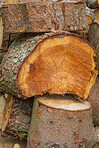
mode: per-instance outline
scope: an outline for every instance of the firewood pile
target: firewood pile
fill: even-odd
[[[76,0],[54,1],[14,0],[6,0],[4,1],[0,1],[0,105],[1,103],[0,112],[0,148],[97,148],[99,145],[99,75],[98,77],[99,69],[99,0]]]

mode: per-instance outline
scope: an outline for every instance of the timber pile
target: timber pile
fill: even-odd
[[[99,139],[98,135],[93,125],[91,116],[93,107],[93,116],[93,118],[98,109],[97,101],[99,100],[94,97],[94,92],[98,97],[98,87],[97,82],[93,88],[98,72],[95,68],[96,66],[94,60],[97,56],[97,42],[94,46],[93,36],[90,30],[92,25],[95,24],[97,14],[96,10],[86,13],[86,5],[84,0],[62,1],[57,2],[49,1],[40,2],[35,1],[22,3],[22,1],[14,0],[16,1],[6,0],[6,4],[2,8],[2,15],[4,32],[3,33],[2,54],[7,48],[8,52],[5,52],[5,56],[1,58],[0,73],[0,92],[2,92],[0,99],[2,106],[0,110],[1,115],[0,118],[0,128],[2,131],[1,135],[6,137],[9,135],[22,140],[27,138],[27,148],[58,148],[62,147],[69,148],[76,148],[80,147],[85,148],[92,148]],[[89,31],[87,35],[91,44],[76,34],[69,32],[80,32],[84,33]],[[19,142],[19,145],[14,143],[7,148],[11,146],[14,148],[22,146]],[[94,118],[94,124],[99,125],[96,120]],[[98,43],[98,33],[95,37]],[[89,102],[84,100],[89,97]],[[2,143],[0,143],[3,148],[5,148]],[[89,94],[91,88],[92,88],[90,95]],[[94,108],[94,103],[97,107]],[[92,106],[88,103],[91,102]],[[71,95],[65,95],[67,94],[73,94]],[[93,103],[93,97],[95,101]],[[27,131],[28,133],[28,139],[27,136]],[[97,7],[95,2],[95,7]]]

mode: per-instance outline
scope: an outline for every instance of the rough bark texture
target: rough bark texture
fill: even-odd
[[[14,135],[12,136],[22,139],[20,140],[25,139],[26,139],[29,125],[30,123],[31,114],[32,110],[33,99],[29,100],[31,99],[25,100],[20,100],[17,98],[13,98],[13,102],[10,110],[9,111],[10,105],[8,109],[8,103],[6,103],[3,115],[3,119],[2,126],[3,134],[5,133],[9,135]],[[10,111],[10,115],[9,113]]]
[[[87,27],[86,8],[84,1],[77,2],[77,1],[75,2],[55,2],[57,3],[49,2],[32,2],[20,4],[4,5],[2,9],[3,15],[4,33],[10,33],[29,32],[49,32],[52,30],[65,30],[63,31],[69,30],[67,31],[76,30],[83,30],[87,29]]]
[[[31,122],[28,135],[28,139],[27,148],[54,148],[52,147],[59,148],[76,148],[80,147],[85,148],[90,148],[94,145],[95,139],[96,133],[95,135],[95,130],[92,123],[91,114],[91,108],[84,109],[79,111],[71,111],[63,109],[58,109],[49,107],[40,103],[38,99],[35,99],[33,107],[32,119]]]
[[[87,6],[93,9],[99,7],[99,0],[86,0],[86,2]]]
[[[97,22],[96,22],[92,24],[89,29],[89,34],[88,32],[89,36],[89,42],[94,46],[97,53],[97,58],[96,63],[97,61],[97,68],[99,72],[99,23]]]
[[[82,39],[78,36],[74,34],[64,33],[60,32],[62,33],[53,33],[34,37],[34,38],[27,35],[25,38],[21,37],[14,42],[10,47],[8,52],[3,59],[2,64],[1,76],[0,81],[0,90],[5,91],[11,93],[20,97],[24,96],[24,98],[30,97],[36,95],[42,95],[46,93],[47,92],[51,94],[60,94],[71,93],[81,97],[85,99],[88,97],[89,92],[95,81],[97,75],[97,71],[95,69],[94,71],[95,65],[93,57],[93,56],[97,56],[92,46],[86,41]],[[17,86],[16,84],[17,81]]]
[[[89,96],[88,100],[91,104],[93,111],[93,116],[92,114],[93,119],[93,123],[96,125],[99,125],[99,78],[98,76],[95,84],[91,90]]]

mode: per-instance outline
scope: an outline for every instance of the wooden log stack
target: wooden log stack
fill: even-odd
[[[0,73],[0,92],[8,94],[1,94],[2,107],[0,111],[1,114],[0,119],[1,119],[0,126],[3,136],[11,135],[21,140],[27,138],[27,148],[76,148],[80,147],[85,148],[92,148],[99,139],[92,122],[92,107],[93,109],[93,118],[98,106],[97,104],[95,109],[92,102],[94,94],[92,90],[97,91],[97,97],[98,95],[98,87],[96,88],[95,82],[98,72],[95,68],[96,66],[94,58],[97,58],[97,50],[98,43],[94,45],[93,36],[91,32],[91,27],[98,19],[96,10],[92,11],[91,18],[89,11],[86,15],[86,5],[84,0],[56,1],[57,2],[49,1],[24,1],[24,2],[17,0],[6,0],[6,4],[2,6],[3,34],[2,51],[8,50],[3,58],[1,58]],[[90,43],[77,34],[77,32],[88,32],[87,36],[90,42]],[[98,2],[94,1],[95,8],[98,7]],[[14,143],[13,148],[20,146],[20,145]],[[96,120],[94,118],[94,124],[98,125]],[[98,32],[95,39],[98,41]],[[89,102],[84,101],[89,97]],[[89,2],[87,0],[87,6],[89,6]],[[98,102],[96,98],[94,102]],[[89,94],[91,88],[92,88],[90,95]],[[67,94],[73,94],[71,95],[65,95]],[[27,131],[28,133],[28,139],[27,136]],[[92,87],[95,84],[93,88]]]

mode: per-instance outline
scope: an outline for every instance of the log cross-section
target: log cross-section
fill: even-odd
[[[33,37],[28,37],[28,36],[24,38],[21,37],[17,40],[10,46],[9,51],[4,58],[2,62],[2,75],[0,79],[0,89],[15,94],[13,95],[18,95],[20,97],[24,96],[25,98],[37,95],[42,95],[46,93],[53,94],[64,94],[69,93],[74,94],[85,99],[88,97],[89,92],[95,81],[97,75],[97,71],[95,69],[95,65],[93,57],[96,56],[95,50],[94,49],[89,43],[78,36],[77,35],[63,32],[59,33],[53,33],[45,35]]]

